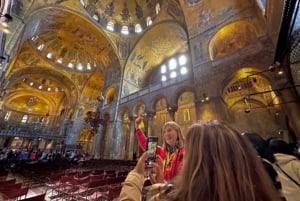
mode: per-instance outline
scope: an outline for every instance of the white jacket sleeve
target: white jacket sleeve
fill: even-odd
[[[141,201],[142,195],[142,190],[144,182],[144,175],[142,175],[138,173],[134,170],[132,170],[128,175],[122,185],[123,185],[119,198],[119,201]]]

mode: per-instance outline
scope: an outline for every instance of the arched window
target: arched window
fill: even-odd
[[[266,1],[267,0],[256,0],[259,7],[262,11],[263,15],[265,15]]]
[[[183,112],[184,117],[183,115],[184,119],[183,117],[184,121],[190,121],[191,120],[190,115],[190,110],[188,109],[184,109]]]
[[[24,123],[26,123],[28,119],[28,115],[26,114],[24,115],[23,116],[21,122]]]
[[[7,121],[9,120],[11,113],[9,110],[5,115],[4,120]]]

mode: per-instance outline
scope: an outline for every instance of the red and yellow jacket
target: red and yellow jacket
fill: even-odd
[[[158,146],[156,152],[164,161],[164,178],[166,181],[170,181],[174,176],[178,175],[182,167],[183,161],[184,150],[183,148],[177,149],[174,153],[168,152],[163,148],[164,147]],[[144,151],[146,151],[147,138],[141,129],[137,129],[135,135],[136,133],[137,140],[141,149]]]

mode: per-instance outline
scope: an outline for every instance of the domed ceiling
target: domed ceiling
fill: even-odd
[[[68,12],[63,12],[59,10],[51,10],[41,22],[41,26],[38,33],[36,33],[31,38],[32,43],[41,54],[51,62],[54,62],[53,66],[66,68],[68,70],[77,70],[81,72],[89,71],[95,71],[96,67],[101,70],[110,67],[113,61],[111,57],[114,52],[110,44],[103,34],[93,25],[77,15],[72,14]]]
[[[15,58],[10,69],[6,90],[6,98],[4,106],[12,110],[16,110],[38,115],[42,115],[46,114],[55,115],[65,108],[75,107],[80,100],[87,103],[89,107],[93,107],[97,102],[97,98],[103,88],[105,76],[103,75],[108,68],[115,68],[120,70],[117,56],[112,46],[102,32],[95,26],[78,15],[58,9],[46,9],[32,15],[35,23],[30,23],[25,32],[25,36],[24,41],[21,45],[19,54]],[[34,24],[35,27],[29,27]]]
[[[162,0],[129,0],[123,1],[113,0],[91,1],[87,1],[81,0],[80,3],[86,10],[93,19],[103,28],[111,32],[120,33],[124,35],[141,33],[148,28],[147,27],[151,26],[156,17],[160,11]]]

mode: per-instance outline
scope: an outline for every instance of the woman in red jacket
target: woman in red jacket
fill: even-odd
[[[169,181],[181,171],[182,165],[183,156],[184,152],[183,145],[184,138],[180,126],[176,122],[172,121],[165,123],[162,129],[163,131],[163,145],[157,147],[157,155],[161,157],[164,161],[163,168],[164,181]],[[139,145],[144,152],[146,148],[147,138],[143,132],[139,127],[143,117],[138,117],[135,122],[136,133],[135,132]]]

